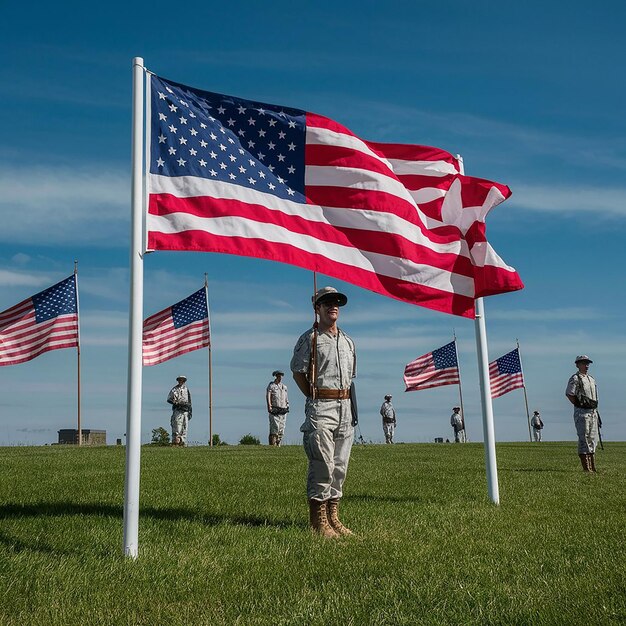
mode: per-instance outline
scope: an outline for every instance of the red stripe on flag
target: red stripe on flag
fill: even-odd
[[[215,252],[267,259],[285,263],[308,269],[312,268],[321,273],[334,276],[340,280],[359,285],[374,292],[384,294],[396,299],[419,304],[429,302],[428,308],[465,317],[473,317],[474,299],[470,297],[379,274],[336,261],[324,255],[311,253],[291,245],[272,243],[260,238],[256,239],[213,235],[204,231],[186,231],[175,234],[165,234],[152,231],[149,235],[149,248],[164,250],[205,250],[210,249]]]

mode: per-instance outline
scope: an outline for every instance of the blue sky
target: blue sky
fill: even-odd
[[[626,56],[622,30],[626,17],[624,3],[563,3],[421,2],[194,3],[175,13],[164,4],[143,2],[92,5],[71,1],[58,5],[7,4],[2,8],[0,83],[2,138],[0,145],[0,311],[69,275],[78,258],[81,314],[83,428],[107,429],[109,444],[125,433],[129,272],[131,60],[140,55],[155,74],[200,88],[304,109],[332,117],[366,139],[432,145],[464,156],[466,173],[508,184],[514,195],[489,215],[486,234],[497,252],[521,273],[525,290],[485,299],[490,361],[511,350],[520,341],[530,406],[543,412],[546,440],[574,440],[572,411],[563,394],[576,354],[589,353],[599,385],[605,439],[625,440],[623,363],[625,359],[623,252],[626,210],[626,87],[620,77]],[[248,432],[267,439],[264,391],[275,367],[287,370],[294,342],[311,323],[312,273],[294,267],[235,256],[158,252],[145,257],[145,317],[200,289],[208,272],[213,336],[213,431],[232,444]],[[359,359],[358,389],[362,436],[375,441],[383,440],[378,411],[386,393],[394,394],[400,441],[426,441],[451,436],[449,414],[458,401],[457,386],[403,394],[402,374],[405,363],[458,337],[469,440],[482,440],[474,323],[385,298],[319,275],[318,284],[333,284],[350,297],[339,322],[356,341]],[[76,426],[76,351],[60,350],[0,371],[0,444],[42,444],[56,441],[58,429]],[[207,442],[207,352],[199,351],[144,370],[142,439],[148,442],[152,428],[170,425],[165,396],[179,373],[187,374],[195,405],[189,439]],[[524,440],[528,437],[523,392],[519,389],[493,401],[497,441]],[[288,421],[286,441],[298,443],[303,401],[288,375],[292,409]]]

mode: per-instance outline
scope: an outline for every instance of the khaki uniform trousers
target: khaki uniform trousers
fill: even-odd
[[[586,409],[574,407],[574,420],[578,437],[578,454],[595,454],[596,444],[598,436],[598,424],[596,411],[592,409]]]
[[[341,498],[343,484],[346,477],[354,433],[354,429],[351,424],[351,415],[350,400],[312,400],[308,397],[305,408],[305,421],[301,427],[304,449],[308,459],[307,498],[322,501]]]

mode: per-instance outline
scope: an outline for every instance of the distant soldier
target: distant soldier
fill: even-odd
[[[595,456],[596,440],[598,436],[598,415],[597,411],[598,397],[596,381],[588,372],[589,366],[593,361],[586,355],[581,355],[576,357],[575,361],[578,371],[570,377],[565,393],[568,399],[574,406],[574,420],[578,437],[578,452],[583,470],[587,472],[595,472]]]
[[[383,428],[385,439],[387,444],[392,444],[396,425],[396,415],[395,410],[391,402],[392,396],[387,394],[384,398],[385,400],[381,407],[380,412],[382,419]]]
[[[289,411],[289,406],[287,386],[281,381],[285,373],[279,370],[276,370],[271,373],[276,378],[268,384],[266,391],[266,399],[269,421],[269,446],[280,446],[284,435],[286,423],[286,415]]]
[[[535,410],[531,419],[531,424],[533,431],[533,437],[535,442],[540,442],[542,439],[542,434],[541,432],[544,427],[544,425],[541,419],[539,411]]]
[[[192,416],[192,405],[191,394],[186,385],[187,377],[182,375],[177,377],[177,385],[170,390],[167,401],[172,407],[171,425],[172,431],[172,445],[181,446],[185,446],[187,442],[187,437],[188,423]]]
[[[465,443],[466,439],[465,426],[464,419],[460,412],[460,407],[453,407],[453,412],[450,419],[450,423],[453,428],[455,437],[455,443]]]
[[[301,335],[296,344],[291,362],[291,368],[295,382],[306,398],[305,407],[305,419],[300,429],[303,433],[303,444],[308,460],[307,495],[309,502],[310,524],[314,531],[328,538],[354,534],[340,521],[338,512],[349,461],[354,435],[351,395],[351,383],[356,374],[356,354],[354,342],[337,324],[339,309],[347,303],[347,297],[332,287],[324,287],[316,292],[312,300],[320,323]]]

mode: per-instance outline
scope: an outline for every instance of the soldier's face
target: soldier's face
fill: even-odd
[[[588,372],[589,366],[589,362],[585,361],[579,361],[577,364],[578,368],[581,373],[585,374]]]
[[[337,303],[332,301],[328,302],[323,302],[319,304],[317,308],[321,323],[328,325],[331,325],[336,322],[339,316],[339,308]]]

